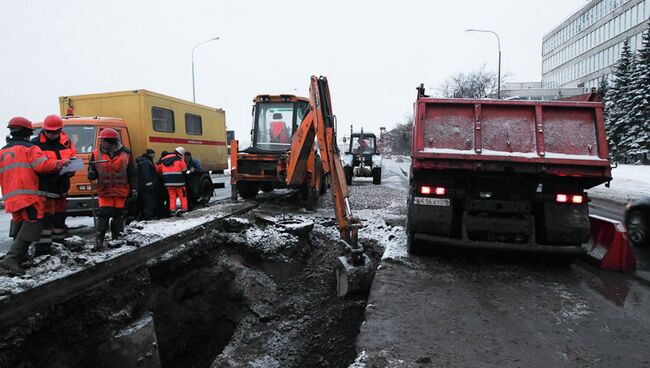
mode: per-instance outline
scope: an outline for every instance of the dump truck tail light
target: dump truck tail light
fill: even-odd
[[[434,194],[440,196],[445,195],[446,193],[446,189],[447,188],[443,187],[442,187],[420,186],[420,193],[426,195]]]
[[[572,203],[579,204],[583,203],[584,199],[582,195],[573,195],[571,198]]]

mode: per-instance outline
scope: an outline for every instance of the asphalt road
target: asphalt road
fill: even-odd
[[[384,367],[650,367],[650,287],[630,275],[600,271],[579,261],[570,266],[563,266],[554,259],[482,251],[472,252],[452,250],[421,256],[409,255],[406,259],[383,260],[375,277],[368,302],[366,317],[357,340],[357,353],[364,352],[366,366]],[[383,182],[375,196],[394,196],[403,179],[394,177],[401,173],[400,165],[389,161],[385,163]],[[614,217],[621,215],[621,210],[595,201],[592,206],[599,215]]]

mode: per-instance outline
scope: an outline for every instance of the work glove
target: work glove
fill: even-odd
[[[131,195],[133,199],[137,199],[138,198],[138,194],[137,189],[136,191],[135,189],[131,191]]]

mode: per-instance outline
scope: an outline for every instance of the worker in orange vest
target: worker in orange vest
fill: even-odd
[[[178,215],[188,211],[188,204],[186,187],[184,175],[183,175],[187,170],[187,166],[184,157],[186,150],[182,147],[179,146],[171,153],[161,159],[159,168],[163,177],[163,182],[169,193],[169,204],[170,210],[173,214]],[[176,199],[180,197],[181,205],[181,210],[176,210]]]
[[[70,186],[70,179],[75,173],[70,172],[63,175],[57,173],[39,174],[39,189],[45,193],[45,208],[44,225],[39,242],[35,243],[35,256],[51,253],[51,242],[64,243],[66,228],[65,222],[67,213],[67,196]],[[41,132],[30,141],[40,147],[48,158],[69,160],[76,157],[76,148],[63,130],[63,120],[57,115],[49,115],[44,120]]]
[[[43,192],[39,191],[39,181],[37,173],[46,173],[57,172],[63,167],[68,165],[70,161],[50,159],[45,155],[39,147],[28,141],[33,132],[32,123],[24,117],[14,117],[9,122],[10,136],[7,140],[7,144],[0,152],[0,185],[5,203],[5,211],[12,214],[10,230],[10,235],[14,240],[4,259],[0,260],[0,270],[15,275],[20,275],[25,273],[21,266],[26,257],[29,246],[33,241],[38,241],[43,227],[44,207],[44,200]]]
[[[104,245],[105,236],[110,224],[111,234],[113,240],[119,239],[124,229],[124,210],[126,201],[129,196],[137,197],[137,179],[135,165],[130,150],[122,145],[118,138],[118,132],[111,128],[105,128],[100,133],[99,137],[101,142],[99,148],[94,150],[91,156],[88,173],[88,180],[98,180],[95,186],[98,197],[99,207],[97,217],[96,250],[101,250]]]

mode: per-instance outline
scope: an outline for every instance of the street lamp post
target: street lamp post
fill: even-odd
[[[213,41],[219,40],[221,38],[219,37],[215,37],[208,40],[200,42],[193,46],[192,51],[192,80],[193,98],[193,102],[196,102],[195,95],[195,78],[194,69],[195,71],[194,62],[194,52],[197,47],[206,43]]]
[[[469,32],[477,32],[490,33],[496,36],[498,44],[498,78],[497,85],[498,89],[497,94],[497,98],[500,99],[500,95],[501,73],[501,54],[500,39],[497,33],[491,30],[475,29],[467,29],[464,31]]]

